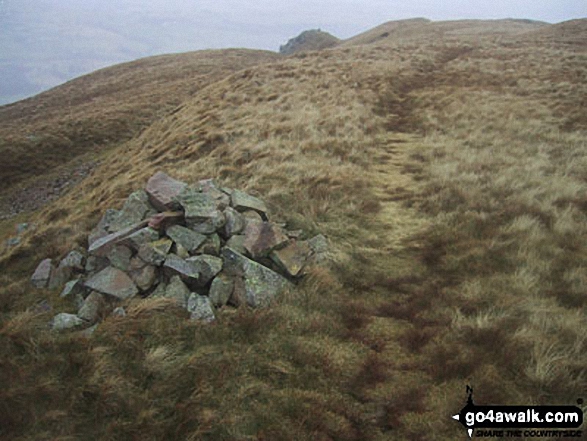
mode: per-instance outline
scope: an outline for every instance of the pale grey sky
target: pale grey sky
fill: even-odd
[[[297,0],[293,2],[272,0],[0,0],[0,105],[48,88],[85,73],[114,64],[156,54],[215,48],[239,47],[278,50],[279,46],[306,29],[320,28],[342,39],[350,37],[388,21],[419,17],[435,20],[521,18],[555,23],[571,19],[587,17],[587,0],[321,0]]]

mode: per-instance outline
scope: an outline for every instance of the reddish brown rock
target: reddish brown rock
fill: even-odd
[[[282,247],[287,243],[289,239],[283,232],[281,228],[270,222],[247,222],[244,233],[245,233],[244,247],[251,256],[255,259],[269,255],[273,250]]]
[[[298,276],[305,265],[312,251],[309,245],[303,242],[292,241],[288,245],[281,249],[273,251],[270,256],[280,269],[284,270],[286,274],[293,277]]]
[[[151,204],[157,209],[161,211],[165,211],[176,207],[175,198],[183,191],[187,184],[172,178],[164,172],[159,171],[148,180],[145,190],[149,197]]]
[[[138,290],[131,278],[124,272],[116,268],[109,266],[98,273],[85,282],[85,286],[93,290],[116,297],[120,299],[127,299],[137,294]]]

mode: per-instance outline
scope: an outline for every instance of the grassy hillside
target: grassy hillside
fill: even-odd
[[[474,386],[476,404],[575,404],[587,388],[586,290],[587,242],[587,125],[583,115],[587,68],[587,44],[571,44],[587,27],[586,20],[544,30],[545,39],[524,38],[514,23],[512,36],[483,35],[488,26],[470,24],[462,41],[460,24],[437,24],[453,36],[445,42],[421,30],[418,39],[381,41],[301,54],[245,69],[209,84],[174,112],[163,117],[107,155],[93,174],[62,198],[28,218],[38,226],[23,236],[23,244],[0,255],[0,435],[12,439],[77,439],[444,440],[464,437],[462,427],[450,418],[464,406],[466,383]],[[43,331],[53,313],[72,310],[55,291],[33,291],[26,282],[42,257],[60,257],[77,244],[85,247],[87,234],[106,208],[119,208],[132,189],[140,188],[157,169],[188,181],[209,177],[264,197],[276,217],[311,233],[324,232],[332,243],[330,266],[313,269],[297,290],[264,310],[224,310],[214,326],[190,323],[152,299],[129,301],[126,319],[106,318],[92,338]],[[55,310],[46,313],[33,307],[45,298]]]
[[[101,70],[79,78],[35,97],[12,104],[0,107],[0,154],[3,158],[0,169],[4,184],[0,196],[16,184],[49,172],[80,155],[97,153],[128,140],[155,121],[167,115],[210,83],[241,69],[276,59],[279,55],[266,51],[240,50],[224,50],[220,51],[203,51],[184,54],[152,57]]]

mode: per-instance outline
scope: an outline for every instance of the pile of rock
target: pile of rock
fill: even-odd
[[[56,289],[64,285],[61,296],[75,299],[78,307],[77,314],[60,313],[54,318],[52,326],[57,330],[91,326],[110,313],[125,315],[124,309],[117,304],[134,296],[169,298],[188,310],[192,319],[214,321],[216,308],[246,304],[252,307],[265,306],[277,295],[293,285],[304,273],[304,269],[310,262],[322,259],[327,247],[325,236],[319,235],[308,240],[301,240],[302,232],[286,230],[285,226],[269,221],[267,208],[263,201],[242,191],[219,187],[213,180],[203,180],[191,185],[174,179],[160,171],[150,178],[145,188],[131,194],[121,210],[108,210],[88,238],[88,250],[72,250],[56,267],[51,259],[45,259],[38,266],[31,279],[36,288]]]

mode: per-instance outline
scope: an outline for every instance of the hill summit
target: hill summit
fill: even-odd
[[[284,55],[289,55],[299,51],[310,50],[318,50],[333,47],[339,44],[340,40],[332,35],[319,29],[314,29],[312,30],[306,30],[296,37],[292,38],[284,45],[280,46],[279,52]]]

